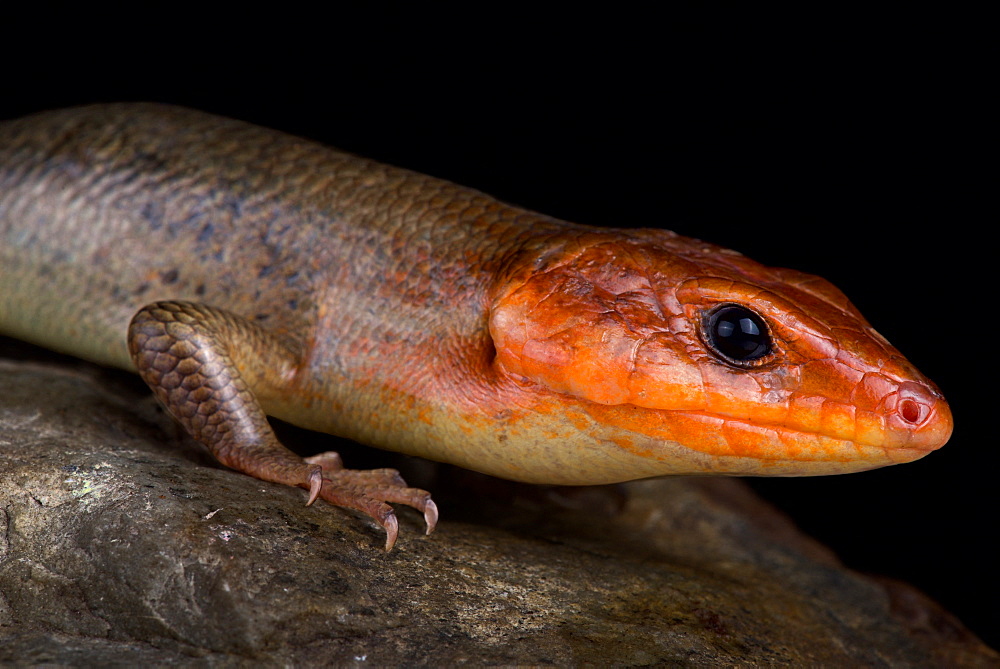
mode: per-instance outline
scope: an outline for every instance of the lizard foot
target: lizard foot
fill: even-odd
[[[361,471],[344,469],[341,459],[336,453],[328,452],[306,459],[307,464],[319,465],[310,476],[309,484],[310,494],[308,504],[319,498],[338,506],[354,509],[371,517],[386,530],[386,551],[392,550],[398,534],[398,522],[390,502],[410,506],[422,512],[427,526],[426,534],[430,534],[435,528],[438,518],[437,508],[429,493],[420,489],[408,487],[398,471],[391,469],[381,469]]]

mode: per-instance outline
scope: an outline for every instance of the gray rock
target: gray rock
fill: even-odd
[[[555,489],[519,485],[374,452],[376,466],[399,466],[411,483],[432,489],[443,513],[438,532],[426,538],[418,514],[400,510],[400,539],[392,553],[382,551],[382,531],[366,519],[319,503],[307,509],[302,490],[271,485],[219,467],[197,445],[181,436],[133,377],[54,356],[6,340],[0,354],[0,664],[25,665],[431,665],[476,665],[857,666],[876,667],[997,666],[1000,657],[910,586],[865,577],[844,568],[829,551],[806,537],[735,479],[665,479],[609,488]],[[283,437],[293,447],[317,438],[325,451],[331,440],[292,430]],[[360,466],[361,451],[344,457],[349,466]]]

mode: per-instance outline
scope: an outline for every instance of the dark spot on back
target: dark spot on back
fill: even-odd
[[[225,205],[230,211],[232,218],[239,218],[242,214],[242,199],[230,196],[225,199]]]
[[[170,285],[175,283],[178,281],[179,273],[178,269],[174,268],[167,271],[161,271],[160,276],[161,282],[165,285]]]
[[[167,226],[171,236],[176,237],[182,235],[186,232],[196,229],[202,230],[206,227],[211,225],[211,222],[203,223],[208,217],[208,214],[198,203],[190,204],[183,208],[181,217],[170,221]]]
[[[211,221],[208,221],[204,226],[197,236],[197,243],[204,243],[208,241],[212,236],[214,232],[214,227]]]
[[[141,214],[147,221],[154,230],[161,228],[163,224],[163,212],[161,204],[153,201],[150,201],[145,204],[141,210]]]

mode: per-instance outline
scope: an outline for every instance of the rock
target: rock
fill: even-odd
[[[865,577],[844,568],[828,550],[800,534],[787,519],[732,479],[667,479],[607,488],[555,489],[510,484],[482,476],[346,445],[348,466],[398,466],[413,484],[431,488],[443,512],[436,534],[425,538],[418,513],[400,510],[400,542],[385,554],[381,529],[359,516],[320,503],[307,509],[304,491],[265,483],[223,468],[174,428],[134,377],[51,355],[6,339],[0,352],[0,664],[33,665],[172,664],[219,666],[246,664],[499,665],[862,666],[997,666],[1000,657],[927,598],[904,584]],[[290,446],[327,450],[332,438],[286,429],[282,436]]]

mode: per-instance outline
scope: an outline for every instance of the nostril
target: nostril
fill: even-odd
[[[927,450],[937,449],[946,443],[952,431],[952,417],[949,407],[938,391],[930,385],[911,381],[900,383],[898,390],[886,397],[884,407],[887,413],[887,426],[899,436],[900,444],[910,449]]]
[[[919,403],[911,399],[907,398],[902,400],[899,406],[899,414],[903,420],[911,424],[918,424],[921,420],[923,412],[922,410],[923,406]]]

